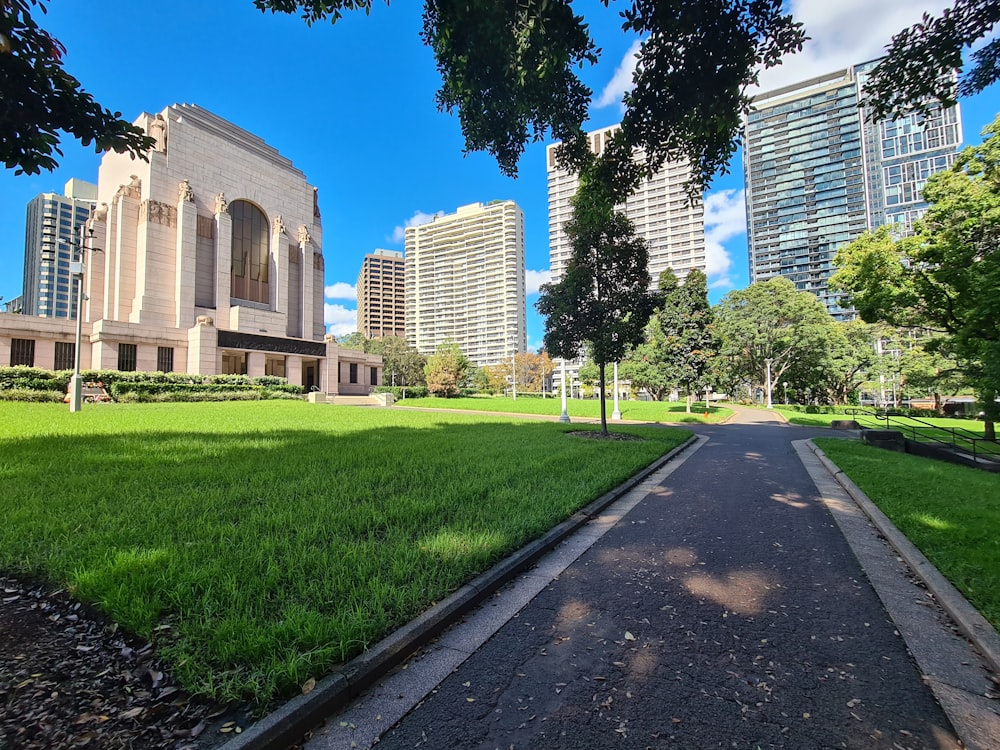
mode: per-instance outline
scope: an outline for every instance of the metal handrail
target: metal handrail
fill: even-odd
[[[904,432],[909,431],[911,439],[920,442],[950,445],[953,450],[960,451],[971,455],[974,461],[983,458],[995,459],[1000,457],[1000,441],[986,439],[967,429],[934,425],[919,418],[906,415],[892,414],[887,410],[870,411],[862,409],[851,409],[848,413],[884,422],[885,428],[894,427]],[[934,435],[921,434],[920,430],[933,430],[936,434],[945,433],[951,439],[943,439]]]

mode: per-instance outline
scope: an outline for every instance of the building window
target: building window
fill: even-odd
[[[134,344],[127,344],[123,343],[118,345],[118,358],[117,369],[120,371],[135,371],[137,360],[137,346]]]
[[[349,368],[350,366],[349,382],[353,384],[358,383],[358,363],[350,363]]]
[[[171,347],[158,347],[157,352],[157,370],[161,372],[173,372],[174,349]]]
[[[11,367],[20,365],[34,367],[34,359],[35,341],[31,339],[25,339],[11,338],[10,363]]]
[[[257,207],[246,201],[236,200],[229,204],[229,211],[232,221],[231,262],[231,296],[238,299],[266,304],[270,301],[268,280],[269,268],[269,232],[267,219]]]
[[[54,362],[53,369],[58,370],[65,370],[74,369],[75,365],[75,343],[56,342],[54,349]]]
[[[378,371],[377,367],[370,367],[370,375],[371,377],[370,384],[374,386],[378,385],[377,378],[378,380]]]
[[[222,359],[222,374],[247,374],[247,362],[246,353],[242,352],[228,354],[223,354]]]

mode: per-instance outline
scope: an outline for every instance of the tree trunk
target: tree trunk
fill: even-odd
[[[598,364],[599,370],[600,405],[601,419],[601,434],[607,436],[608,434],[607,422],[606,415],[605,384],[605,365],[603,362]]]
[[[686,414],[690,414],[691,412],[692,394],[688,392],[685,397],[686,409]]]

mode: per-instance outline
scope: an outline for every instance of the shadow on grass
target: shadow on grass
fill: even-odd
[[[70,586],[79,598],[96,604],[129,629],[147,637],[163,624],[164,652],[188,689],[218,698],[266,702],[347,659],[649,463],[686,438],[688,433],[657,428],[615,427],[645,439],[637,442],[573,440],[562,434],[581,426],[493,420],[420,418],[419,425],[371,425],[381,419],[359,409],[319,412],[328,425],[301,429],[255,426],[248,408],[246,429],[208,430],[121,428],[111,434],[44,435],[0,441],[4,523],[0,529],[0,567]]]

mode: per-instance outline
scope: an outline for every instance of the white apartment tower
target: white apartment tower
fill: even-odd
[[[635,225],[637,235],[645,239],[649,250],[649,269],[652,287],[656,286],[660,273],[670,267],[681,280],[693,269],[706,270],[703,204],[699,201],[692,205],[684,188],[692,173],[686,163],[667,161],[653,177],[644,181],[620,208]],[[572,251],[562,227],[572,214],[571,200],[579,187],[576,174],[557,168],[556,151],[559,144],[551,144],[546,149],[549,215],[550,266],[553,282],[560,280]],[[588,133],[591,150],[599,156],[619,125]]]
[[[497,200],[484,205],[478,203],[460,207],[452,214],[435,217],[430,223],[406,229],[405,238],[405,326],[407,342],[423,354],[433,354],[439,345],[448,341],[456,343],[464,355],[477,366],[495,364],[526,348],[525,240],[523,211],[512,201]]]
[[[42,193],[28,203],[26,214],[25,255],[22,302],[22,313],[29,315],[75,319],[77,310],[76,291],[71,274],[70,263],[77,260],[76,255],[79,251],[80,229],[90,217],[97,198],[98,186],[92,183],[71,179],[65,185],[64,194]]]

